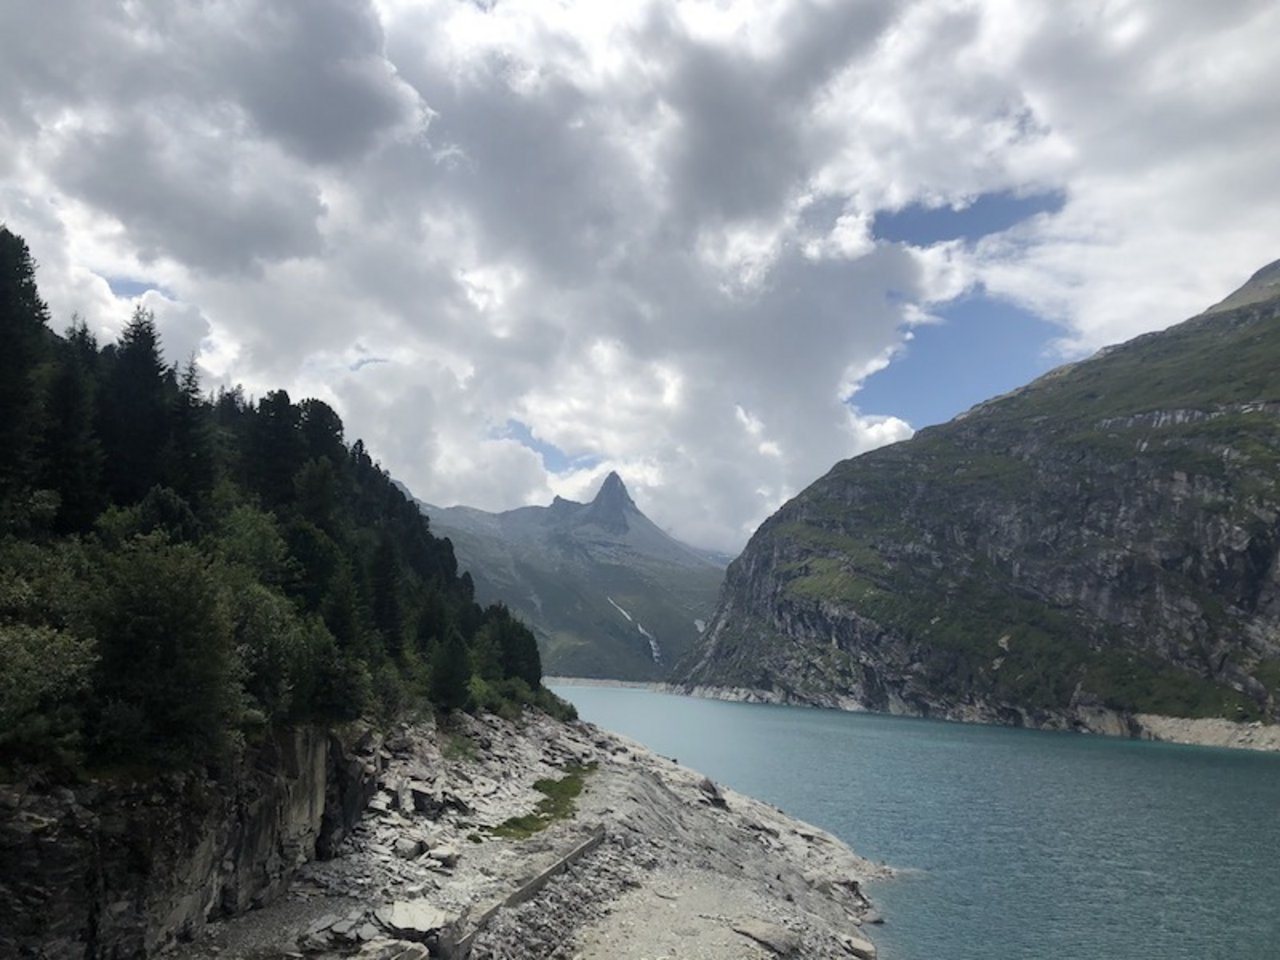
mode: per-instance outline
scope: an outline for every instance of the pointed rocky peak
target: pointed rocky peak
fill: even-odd
[[[615,471],[611,471],[604,481],[599,491],[590,504],[586,516],[587,520],[613,532],[625,532],[629,527],[627,519],[628,512],[638,514],[639,510],[629,494],[621,478]]]
[[[600,504],[637,509],[627,490],[623,481],[616,471],[611,471],[605,479],[599,491],[594,499],[592,504]]]
[[[1216,313],[1270,300],[1280,298],[1280,259],[1260,269],[1241,287],[1221,302],[1210,308],[1206,313]]]

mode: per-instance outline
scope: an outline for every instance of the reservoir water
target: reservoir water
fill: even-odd
[[[1280,957],[1280,755],[955,724],[915,719],[702,700],[633,689],[563,685],[553,689],[576,705],[583,719],[630,737],[741,792],[760,798],[836,834],[864,857],[905,869],[897,878],[869,887],[886,925],[871,929],[883,960],[1034,960],[1075,957],[1122,960],[1275,960]]]

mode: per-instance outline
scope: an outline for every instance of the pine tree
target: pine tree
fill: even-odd
[[[287,391],[277,390],[269,393],[260,401],[250,422],[246,457],[249,467],[249,479],[267,507],[274,508],[291,502],[294,494],[293,479],[305,460],[305,451],[300,426],[299,409],[292,404]]]
[[[540,656],[534,635],[525,625],[512,617],[504,608],[498,635],[500,646],[503,673],[507,677],[520,679],[535,689],[540,685],[542,673]]]
[[[431,662],[430,697],[433,703],[445,712],[464,708],[470,699],[469,686],[471,675],[471,664],[467,647],[462,635],[457,629],[451,629],[441,643],[436,645]]]
[[[61,501],[55,529],[62,533],[83,532],[89,528],[105,504],[101,483],[103,452],[96,428],[96,368],[98,353],[96,340],[82,320],[76,317],[66,333],[48,389],[41,461],[40,487],[56,491]]]
[[[370,584],[372,592],[372,613],[375,627],[382,635],[386,651],[395,659],[403,654],[403,623],[400,599],[401,573],[394,542],[388,532],[383,531],[374,554],[370,572]]]
[[[336,465],[345,462],[348,453],[343,440],[343,423],[337,414],[330,406],[319,400],[308,398],[298,403],[300,430],[305,448],[305,456],[310,459],[327,459]]]
[[[198,369],[193,356],[185,365],[178,380],[178,390],[171,406],[169,439],[165,449],[164,470],[167,484],[198,510],[205,504],[217,478],[216,438],[211,408],[201,395]]]
[[[102,435],[107,456],[105,472],[108,490],[114,502],[125,505],[135,503],[162,480],[162,455],[168,432],[168,413],[166,399],[166,375],[153,313],[138,306],[114,350],[105,392],[101,399],[103,429]]]
[[[48,312],[35,284],[35,265],[24,240],[0,225],[0,518],[23,497],[37,471],[34,446],[38,433],[38,400],[33,374],[43,355]]]

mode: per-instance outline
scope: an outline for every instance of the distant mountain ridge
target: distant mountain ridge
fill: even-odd
[[[903,442],[842,462],[766,520],[730,567],[713,622],[676,677],[686,687],[746,688],[779,700],[1020,725],[1132,732],[1138,713],[1280,721],[1280,267],[1277,261],[1205,314],[1066,366]]]
[[[542,648],[544,667],[549,674],[636,680],[666,679],[673,665],[687,653],[713,611],[725,568],[715,554],[686,545],[663,531],[641,512],[616,472],[609,473],[596,496],[587,504],[556,497],[548,507],[527,506],[496,514],[466,506],[443,508],[419,502],[436,534],[451,539],[461,568],[470,571],[478,596],[488,602],[503,602],[532,627]]]

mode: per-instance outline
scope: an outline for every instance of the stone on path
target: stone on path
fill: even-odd
[[[430,936],[450,926],[455,920],[454,916],[441,908],[422,900],[415,901],[397,901],[386,907],[379,908],[375,915],[380,924],[390,933],[411,941],[426,942]]]
[[[786,927],[754,919],[741,919],[731,923],[731,929],[767,947],[782,956],[792,956],[800,950],[801,940],[799,935]]]
[[[401,837],[395,842],[394,852],[396,856],[402,859],[409,860],[415,859],[422,853],[423,847],[421,841],[407,837]]]

